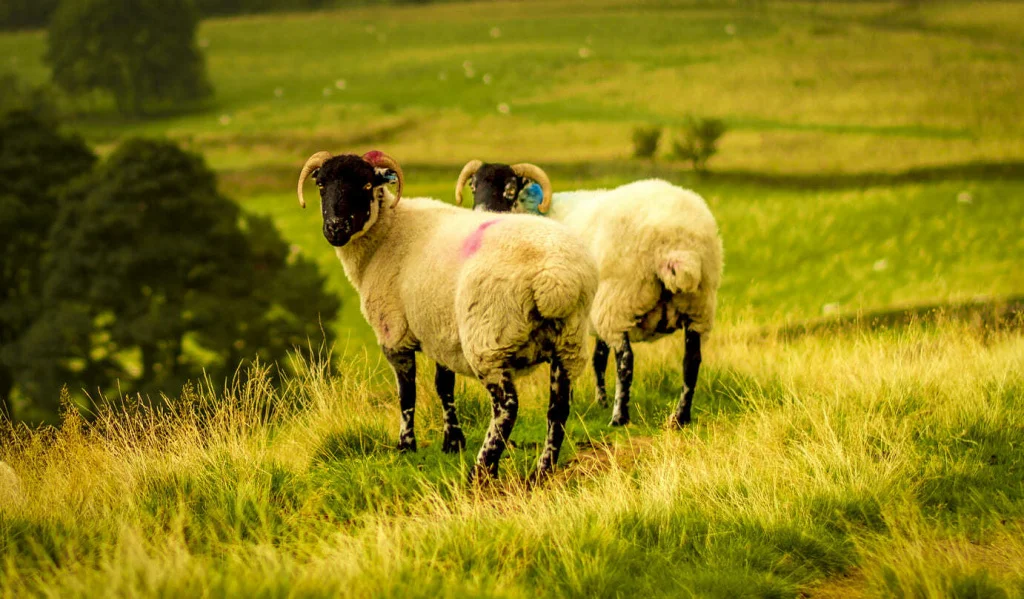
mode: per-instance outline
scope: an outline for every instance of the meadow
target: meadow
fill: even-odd
[[[1019,98],[1024,86],[1024,3],[599,2],[458,3],[208,20],[199,30],[217,97],[201,110],[128,122],[111,114],[108,100],[97,96],[67,125],[105,154],[127,135],[169,136],[206,157],[226,194],[253,212],[270,215],[298,250],[316,258],[344,301],[337,346],[313,362],[261,366],[233,383],[208,381],[185,389],[167,405],[143,403],[128,413],[102,413],[88,421],[69,411],[58,429],[0,429],[0,553],[0,596],[397,596],[1024,597],[1024,267],[1024,129]],[[537,162],[549,172],[556,189],[609,186],[646,176],[661,176],[702,193],[718,219],[727,254],[717,328],[705,348],[692,428],[675,433],[662,426],[680,389],[681,339],[637,347],[634,425],[613,430],[586,374],[578,380],[561,471],[539,488],[525,485],[543,435],[547,380],[535,374],[521,381],[523,407],[499,482],[483,489],[466,486],[466,472],[482,439],[491,406],[479,384],[460,379],[456,391],[470,449],[459,457],[440,453],[442,415],[428,376],[419,381],[419,453],[395,453],[398,408],[390,376],[336,259],[320,235],[318,211],[297,208],[295,176],[306,156],[321,149],[351,152],[384,149],[403,162],[408,193],[452,200],[454,179],[467,159]],[[668,138],[691,114],[722,118],[730,125],[707,177],[696,177],[663,149],[654,161],[631,159],[630,132],[638,124],[663,124]],[[0,34],[2,65],[30,82],[46,81],[44,32]]]

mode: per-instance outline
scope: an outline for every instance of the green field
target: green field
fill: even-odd
[[[187,388],[171,413],[103,414],[89,425],[69,414],[60,430],[0,430],[0,513],[0,596],[398,596],[1024,597],[1024,340],[1020,315],[1002,318],[1024,295],[1024,3],[603,2],[460,3],[210,20],[199,30],[217,96],[200,111],[125,122],[98,96],[67,124],[105,154],[127,135],[169,136],[207,157],[225,193],[253,212],[271,215],[289,240],[318,261],[344,302],[334,363],[301,364],[279,390],[270,383],[273,368],[235,388]],[[452,199],[454,179],[467,159],[535,162],[548,170],[556,189],[609,186],[648,176],[663,177],[701,192],[717,217],[727,252],[717,329],[708,342],[695,402],[695,427],[668,433],[662,426],[681,385],[679,339],[637,347],[634,426],[612,430],[585,374],[577,383],[562,470],[540,489],[524,486],[543,437],[547,378],[535,374],[521,381],[523,408],[499,482],[483,490],[465,486],[465,473],[483,436],[491,406],[479,384],[459,379],[457,394],[471,449],[460,458],[440,453],[441,413],[428,376],[420,375],[419,453],[396,454],[398,408],[389,375],[334,254],[321,237],[317,210],[299,210],[293,188],[301,162],[317,150],[358,152],[383,148],[403,163],[409,194]],[[707,177],[697,178],[663,146],[655,162],[630,159],[632,127],[660,123],[671,135],[691,114],[722,118],[730,125]],[[35,83],[46,81],[44,32],[0,34],[0,65]]]

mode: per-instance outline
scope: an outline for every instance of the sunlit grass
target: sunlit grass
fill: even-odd
[[[639,411],[651,424],[612,434],[586,401],[593,386],[577,387],[568,452],[561,473],[540,489],[522,486],[542,432],[545,387],[541,376],[524,381],[524,418],[500,482],[483,491],[465,487],[467,460],[439,453],[440,413],[426,381],[421,386],[420,453],[409,456],[393,452],[398,409],[380,364],[351,360],[332,373],[313,364],[277,392],[262,373],[223,393],[197,388],[172,413],[103,414],[89,427],[72,418],[58,431],[8,431],[0,456],[21,479],[20,500],[8,500],[0,513],[4,592],[84,596],[98,592],[123,595],[162,593],[331,594],[342,596],[575,596],[637,592],[661,596],[795,596],[802,590],[850,583],[866,594],[908,592],[924,598],[946,596],[956,584],[1016,592],[1023,581],[1023,457],[1024,338],[1018,333],[941,320],[894,330],[853,329],[792,340],[727,327],[705,351],[706,370],[697,394],[697,426],[680,433],[663,432],[660,424],[675,396],[677,346],[663,343],[640,355]],[[487,405],[476,383],[460,384],[459,401],[474,451],[486,422]]]

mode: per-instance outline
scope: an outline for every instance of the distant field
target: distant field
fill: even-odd
[[[1024,4],[1014,2],[922,3],[914,10],[901,3],[755,3],[718,7],[709,2],[485,2],[222,19],[205,22],[200,31],[217,95],[208,111],[128,125],[99,113],[82,120],[79,127],[97,142],[130,133],[167,134],[192,141],[221,169],[293,164],[320,147],[350,150],[382,145],[407,162],[453,165],[468,156],[547,162],[610,160],[628,156],[630,126],[643,122],[677,125],[689,114],[722,117],[732,126],[715,167],[786,173],[897,171],[913,166],[985,161],[1024,161],[1024,120],[1020,119],[1019,94],[1024,85]],[[0,35],[0,52],[11,69],[35,81],[45,81],[43,33]],[[507,117],[497,111],[501,102],[509,105]]]

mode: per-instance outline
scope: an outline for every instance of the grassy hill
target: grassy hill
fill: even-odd
[[[335,363],[300,364],[279,390],[270,367],[224,390],[217,385],[185,389],[170,409],[101,415],[91,424],[70,413],[60,429],[0,431],[0,596],[190,595],[403,596],[1024,597],[1024,322],[1003,308],[1024,294],[1024,132],[1018,97],[1024,86],[1024,3],[784,3],[601,2],[481,2],[204,21],[200,34],[218,96],[202,111],[124,122],[98,97],[69,125],[104,153],[126,135],[167,135],[202,153],[220,174],[223,190],[250,211],[271,215],[290,241],[319,261],[345,303]],[[557,189],[610,186],[648,175],[667,178],[704,194],[719,222],[727,253],[718,327],[706,346],[693,428],[669,433],[662,426],[681,384],[679,340],[637,347],[634,424],[626,430],[608,428],[609,413],[593,405],[590,376],[577,381],[562,471],[542,488],[525,488],[542,437],[547,384],[542,372],[521,381],[523,406],[500,482],[481,490],[463,484],[491,408],[479,384],[459,379],[457,395],[471,450],[459,458],[440,453],[441,414],[428,377],[420,375],[419,453],[395,454],[398,408],[389,376],[335,257],[320,235],[317,211],[297,209],[293,183],[304,158],[320,149],[357,152],[384,148],[404,163],[409,193],[451,199],[458,170],[469,158],[535,162],[548,170]],[[634,125],[663,124],[670,135],[689,114],[724,118],[730,125],[709,178],[697,178],[663,151],[654,163],[629,158]],[[44,33],[0,34],[2,65],[31,81],[44,82]],[[921,305],[940,309],[919,318]]]

